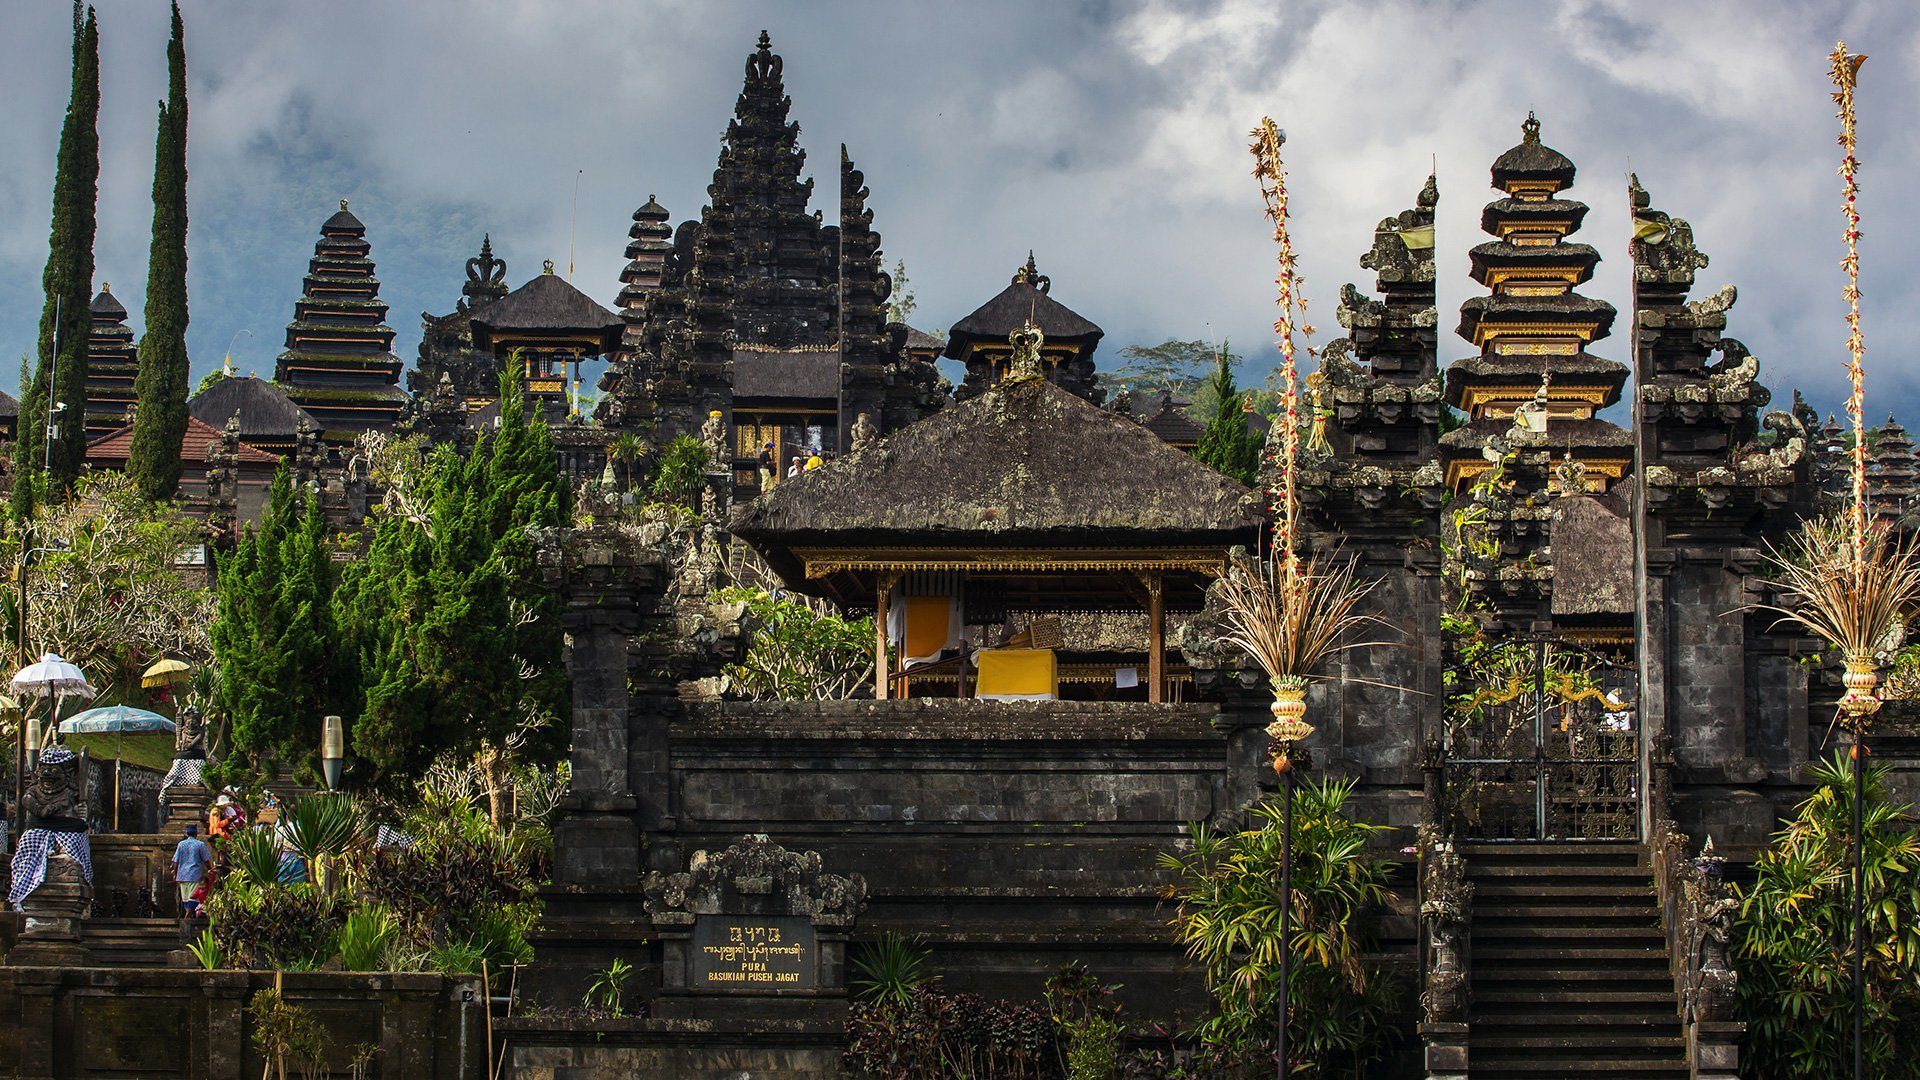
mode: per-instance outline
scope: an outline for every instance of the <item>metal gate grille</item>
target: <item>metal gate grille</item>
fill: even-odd
[[[1533,641],[1527,662],[1501,679],[1452,688],[1448,710],[1444,789],[1448,819],[1456,837],[1478,840],[1639,839],[1638,715],[1634,703],[1637,679],[1633,665],[1565,642]]]

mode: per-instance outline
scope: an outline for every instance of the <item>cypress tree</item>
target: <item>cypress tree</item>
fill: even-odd
[[[1243,395],[1237,390],[1230,365],[1223,355],[1209,381],[1217,406],[1205,434],[1195,450],[1195,458],[1246,484],[1252,484],[1257,477],[1263,445],[1262,440],[1251,431],[1243,406]]]
[[[187,423],[189,363],[185,336],[189,318],[186,284],[187,175],[186,164],[187,109],[183,22],[177,1],[172,8],[172,36],[168,46],[169,98],[160,107],[157,127],[153,195],[154,208],[144,331],[140,344],[135,390],[137,403],[127,470],[150,500],[164,500],[176,493],[182,468],[180,450]]]
[[[327,544],[328,526],[317,495],[293,484],[288,470],[283,466],[274,480],[259,529],[249,529],[219,568],[216,619],[209,632],[215,655],[215,694],[217,706],[231,718],[233,740],[241,758],[255,765],[271,758],[297,764],[316,746],[318,718],[335,707],[344,680],[332,607],[336,576]]]
[[[337,619],[363,667],[366,695],[353,729],[354,751],[385,780],[411,776],[441,751],[474,752],[484,740],[497,744],[528,714],[565,715],[568,688],[562,667],[558,599],[539,581],[530,529],[560,525],[565,519],[565,490],[546,423],[528,415],[518,379],[509,373],[502,377],[500,422],[464,459],[445,448],[434,457],[422,494],[431,514],[427,524],[394,515],[379,522],[366,559],[352,568]],[[523,666],[537,675],[522,680]]]
[[[54,188],[49,257],[43,275],[44,303],[39,332],[38,365],[19,417],[13,507],[22,517],[31,510],[35,496],[34,478],[44,462],[50,466],[49,495],[58,498],[70,489],[85,456],[84,420],[86,365],[99,168],[98,115],[100,101],[97,20],[91,7],[83,13],[75,2],[71,94],[59,145]],[[57,405],[51,425],[46,416],[50,400]]]

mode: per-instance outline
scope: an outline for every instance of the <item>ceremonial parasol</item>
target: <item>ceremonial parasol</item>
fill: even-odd
[[[148,689],[175,685],[188,681],[192,666],[178,659],[164,658],[147,668],[142,675],[141,686]]]
[[[169,769],[174,747],[175,723],[158,714],[125,705],[117,705],[86,710],[58,724],[62,740],[71,749],[84,750],[92,757],[115,760],[112,823],[117,830],[121,783],[121,762],[128,762],[160,772]]]
[[[85,700],[93,698],[96,692],[79,668],[55,654],[47,653],[38,661],[19,670],[11,679],[11,688],[17,694],[51,699],[49,706],[49,721],[57,718],[58,700],[71,695]]]
[[[159,714],[125,705],[116,705],[86,710],[60,723],[59,731],[65,744],[75,749],[84,749],[95,758],[109,758],[164,772],[170,767],[174,749],[175,723]]]

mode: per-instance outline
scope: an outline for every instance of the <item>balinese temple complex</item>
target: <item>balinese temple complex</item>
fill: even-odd
[[[519,1010],[488,1022],[484,995],[421,973],[353,977],[389,996],[379,1076],[465,1076],[506,1049],[510,1076],[842,1076],[852,957],[895,934],[917,945],[939,989],[1028,1002],[1065,963],[1083,962],[1136,1024],[1185,1025],[1209,1008],[1203,973],[1171,931],[1166,854],[1190,849],[1194,825],[1243,830],[1280,785],[1270,758],[1271,687],[1229,635],[1219,582],[1233,560],[1272,543],[1271,467],[1249,488],[1191,454],[1204,433],[1169,394],[1104,393],[1095,297],[1050,279],[1025,237],[1005,237],[1007,277],[979,283],[984,302],[935,337],[897,320],[868,180],[842,145],[831,195],[816,199],[778,56],[764,33],[750,52],[703,206],[675,217],[649,194],[631,216],[618,281],[579,282],[483,233],[404,373],[378,290],[370,228],[343,204],[323,225],[272,379],[228,374],[190,400],[182,503],[206,515],[211,546],[230,544],[283,466],[351,533],[381,501],[365,451],[383,435],[463,450],[495,423],[503,378],[517,382],[547,421],[576,500],[575,524],[532,539],[567,634],[569,788],[555,813],[552,882],[514,991],[548,1004],[578,1003],[615,960],[632,967],[628,1017]],[[1833,752],[1839,663],[1771,615],[1766,549],[1844,496],[1846,433],[1799,401],[1773,412],[1757,358],[1728,331],[1737,292],[1695,290],[1708,256],[1634,176],[1631,242],[1577,242],[1589,207],[1571,197],[1577,171],[1530,114],[1491,169],[1480,243],[1449,251],[1436,242],[1437,179],[1405,176],[1409,204],[1348,230],[1369,282],[1344,286],[1301,427],[1301,546],[1352,564],[1385,640],[1339,656],[1309,686],[1304,775],[1352,783],[1346,805],[1393,871],[1366,964],[1392,973],[1399,998],[1375,1077],[1737,1080],[1744,1035],[1727,955],[1728,893],[1810,789],[1804,766]],[[785,697],[756,690],[744,665],[756,628],[735,584],[860,622],[835,689]],[[102,287],[88,345],[92,466],[124,467],[134,346],[123,307]],[[1872,435],[1875,510],[1902,529],[1920,528],[1920,457],[1892,417]],[[1903,800],[1920,799],[1920,703],[1893,696],[1867,741]],[[634,462],[692,438],[711,456],[686,505],[666,511],[629,489]],[[778,989],[728,981],[731,931],[791,934]],[[174,1018],[217,1010],[239,1032],[244,972],[209,1006],[179,988],[200,974],[186,961],[131,991],[165,996]],[[99,860],[102,891],[151,889],[164,871],[132,844]],[[39,1016],[96,1017],[97,986],[36,988]],[[1604,252],[1631,267],[1631,310],[1585,294]],[[1437,299],[1441,273],[1477,282],[1446,344]],[[605,361],[591,406],[581,369]],[[93,1019],[46,1025],[89,1039]],[[289,973],[290,989],[345,976]]]

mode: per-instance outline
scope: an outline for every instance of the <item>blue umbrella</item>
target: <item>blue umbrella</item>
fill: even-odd
[[[115,759],[114,796],[114,820],[117,828],[119,796],[119,762],[126,761],[162,772],[168,768],[174,746],[175,723],[162,715],[125,705],[115,705],[86,710],[60,723],[58,729],[66,745],[86,750],[94,756]]]

